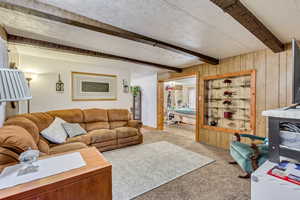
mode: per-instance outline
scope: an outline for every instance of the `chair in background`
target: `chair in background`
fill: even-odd
[[[268,141],[266,138],[253,135],[245,134],[241,134],[235,133],[236,139],[236,141],[233,141],[230,145],[230,153],[234,161],[228,163],[233,164],[237,164],[247,173],[244,175],[240,175],[239,178],[250,178],[251,173],[254,171],[268,159]],[[241,142],[241,138],[248,138],[252,141],[251,145],[247,144]],[[255,141],[259,141],[258,143]]]

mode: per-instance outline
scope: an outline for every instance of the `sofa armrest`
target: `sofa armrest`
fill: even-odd
[[[244,138],[248,138],[252,140],[252,141],[257,140],[263,141],[266,139],[263,137],[261,137],[253,135],[247,134],[243,134],[235,133],[234,135],[236,136],[236,140],[239,141],[241,141],[242,136]]]
[[[4,165],[12,162],[18,162],[18,158],[20,156],[16,153],[6,148],[2,147],[0,147],[0,165]]]
[[[66,152],[73,151],[89,147],[85,144],[80,142],[73,142],[75,143],[70,143],[60,144],[51,148],[50,149],[50,155],[53,154],[62,153]]]
[[[138,129],[142,127],[143,125],[144,124],[140,121],[138,120],[130,120],[129,119],[128,124],[129,127],[138,128]]]

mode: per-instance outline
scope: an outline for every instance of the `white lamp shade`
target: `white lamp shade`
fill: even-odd
[[[32,98],[28,85],[25,79],[24,74],[22,71],[14,69],[0,68],[0,102],[18,101],[23,100],[27,100]]]

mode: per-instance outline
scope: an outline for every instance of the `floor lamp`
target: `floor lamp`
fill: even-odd
[[[28,100],[32,98],[28,85],[26,82],[24,74],[22,71],[14,69],[2,68],[0,68],[0,83],[1,81],[0,88],[0,104],[2,104],[2,102],[13,102],[17,101]]]
[[[28,88],[30,89],[30,83],[33,79],[35,76],[35,74],[31,72],[25,72],[25,77],[27,81]],[[27,102],[27,113],[30,113],[30,99],[28,99]]]
[[[30,99],[28,99],[27,102],[27,113],[30,113]],[[28,78],[27,76],[26,80],[27,80],[28,87],[30,90],[30,82],[32,79],[33,78]]]

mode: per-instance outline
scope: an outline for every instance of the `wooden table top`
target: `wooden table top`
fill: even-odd
[[[87,148],[75,151],[72,151],[64,153],[47,156],[40,158],[43,159],[56,156],[74,152],[80,152],[82,157],[86,161],[86,166],[76,169],[54,175],[33,181],[15,186],[13,187],[0,190],[0,199],[9,198],[13,199],[14,195],[20,197],[20,195],[25,197],[29,195],[36,194],[40,193],[41,191],[50,190],[59,187],[59,185],[66,185],[66,184],[78,181],[84,178],[98,173],[102,170],[111,170],[111,165],[98,150],[94,147],[89,147],[91,148]],[[13,164],[9,164],[8,166]]]

